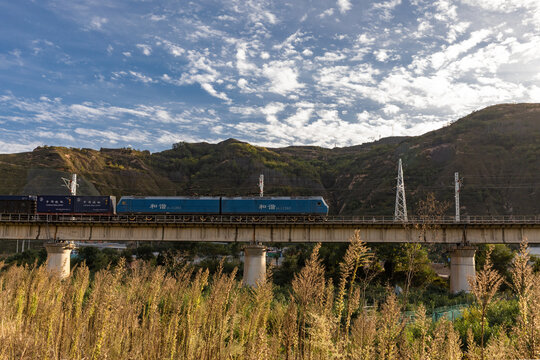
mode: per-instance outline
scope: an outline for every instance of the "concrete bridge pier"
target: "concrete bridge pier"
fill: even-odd
[[[251,244],[244,247],[244,276],[243,280],[244,284],[253,287],[257,286],[257,283],[264,282],[266,278],[266,252],[267,248],[260,244]]]
[[[455,294],[462,291],[469,292],[471,290],[467,279],[476,277],[475,264],[475,248],[470,246],[459,246],[451,251],[450,266],[450,291]]]
[[[47,253],[47,268],[50,272],[58,274],[60,278],[64,279],[68,277],[70,273],[70,254],[74,247],[74,245],[68,242],[46,242],[45,246]]]

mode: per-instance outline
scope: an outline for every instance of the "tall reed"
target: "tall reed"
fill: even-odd
[[[466,349],[451,322],[447,320],[432,321],[421,305],[410,319],[402,313],[402,303],[391,290],[381,304],[367,307],[363,300],[364,278],[358,278],[359,267],[372,265],[377,262],[357,234],[345,256],[341,268],[341,278],[336,287],[327,279],[319,254],[320,245],[316,245],[305,266],[293,279],[289,300],[275,300],[271,277],[255,288],[244,287],[236,278],[236,272],[225,274],[222,263],[212,276],[207,270],[194,271],[189,265],[175,266],[173,272],[138,261],[128,264],[121,261],[117,266],[92,274],[86,266],[78,266],[65,281],[37,266],[7,266],[0,264],[0,359],[284,359],[288,360],[341,359],[476,359],[537,358],[540,351],[540,277],[532,271],[526,242],[512,264],[512,288],[519,303],[519,318],[513,329],[501,329],[484,344],[484,328],[488,309],[502,280],[492,267],[490,257],[471,285],[481,313],[482,335],[477,345],[469,328]]]

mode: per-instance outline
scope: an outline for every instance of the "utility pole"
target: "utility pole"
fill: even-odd
[[[64,186],[70,190],[70,195],[75,196],[77,191],[77,186],[79,186],[79,184],[77,182],[77,174],[73,173],[72,176],[71,181],[70,179],[62,178],[63,182],[64,182]]]
[[[459,173],[455,171],[455,220],[456,222],[460,222],[460,209],[459,198],[461,186],[461,181],[459,178]]]
[[[259,178],[259,182],[258,186],[260,191],[259,196],[262,197],[264,196],[264,176],[262,173]]]
[[[398,168],[398,172],[396,194],[395,213],[394,217],[394,221],[401,221],[408,222],[407,211],[404,182],[403,176],[402,161],[403,160],[399,159]]]

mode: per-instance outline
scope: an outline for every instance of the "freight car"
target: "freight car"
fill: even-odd
[[[36,211],[36,196],[16,195],[0,195],[0,213],[9,214],[34,214]]]
[[[108,215],[116,215],[116,198],[113,196],[79,196],[47,195],[38,195],[36,212],[39,214],[75,214]]]

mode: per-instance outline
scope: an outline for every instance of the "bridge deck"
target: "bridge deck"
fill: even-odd
[[[27,239],[83,241],[191,241],[258,242],[348,242],[357,230],[362,240],[369,242],[416,242],[439,243],[519,243],[525,238],[531,243],[540,243],[540,216],[505,216],[495,217],[477,216],[463,217],[459,223],[452,217],[430,218],[410,218],[408,222],[394,221],[392,217],[329,216],[325,217],[309,216],[284,216],[188,215],[142,215],[128,216],[46,215],[0,214],[0,239]]]

